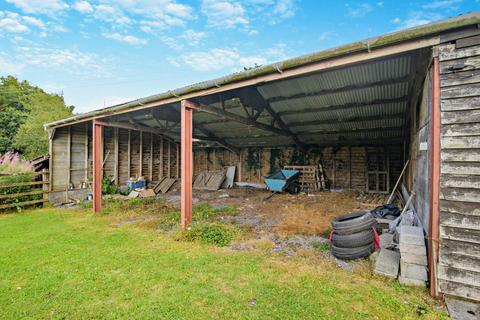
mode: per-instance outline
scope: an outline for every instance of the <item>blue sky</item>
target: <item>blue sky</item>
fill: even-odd
[[[76,112],[83,112],[149,95],[242,70],[247,67],[269,63],[401,29],[415,26],[480,9],[479,0],[390,1],[251,0],[80,0],[0,0],[0,76],[11,74],[44,88],[48,92],[63,93],[67,103],[76,106]]]

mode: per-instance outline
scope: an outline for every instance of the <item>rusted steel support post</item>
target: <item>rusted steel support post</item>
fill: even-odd
[[[437,267],[439,256],[439,214],[440,208],[439,204],[440,186],[440,139],[441,131],[440,124],[441,120],[440,89],[440,76],[439,57],[434,57],[432,72],[432,104],[431,112],[430,169],[430,221],[429,261],[430,293],[434,298],[439,296]]]
[[[100,212],[102,208],[102,162],[103,158],[102,145],[102,125],[94,119],[93,122],[93,148],[93,211],[96,213]]]
[[[193,128],[192,127],[192,116],[193,110],[197,105],[189,101],[183,100],[181,103],[181,174],[181,224],[183,229],[186,229],[192,220],[192,196],[193,162],[192,139]]]

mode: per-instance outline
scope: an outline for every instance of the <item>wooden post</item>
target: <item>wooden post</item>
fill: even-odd
[[[128,181],[131,177],[131,131],[129,128],[128,132],[128,136],[127,151],[127,175]]]
[[[175,144],[176,148],[176,179],[180,178],[179,177],[179,173],[180,163],[179,165],[180,158],[180,154],[179,145],[177,144]]]
[[[89,159],[88,157],[89,153],[89,147],[88,126],[88,122],[85,122],[84,141],[85,162],[84,165],[84,180],[87,187],[88,187],[88,177]]]
[[[113,127],[114,133],[113,131],[114,147],[114,172],[115,184],[118,185],[119,185],[119,138],[119,129],[115,127],[114,129]]]
[[[171,178],[171,143],[168,139],[167,159],[167,174],[168,178]]]
[[[93,211],[97,213],[101,211],[102,207],[102,162],[103,158],[102,145],[102,126],[96,123],[96,120],[93,120],[93,126],[92,124],[93,132]]]
[[[430,225],[429,258],[430,294],[434,297],[438,297],[439,293],[437,277],[437,268],[439,248],[439,219],[440,171],[440,123],[441,119],[440,90],[440,76],[439,57],[434,57],[432,72],[432,100],[431,111],[430,162]]]
[[[164,172],[163,168],[164,162],[164,140],[162,135],[160,138],[160,161],[159,180],[161,180],[164,176]]]
[[[71,170],[72,172],[71,163],[71,151],[72,139],[71,126],[68,126],[67,148],[67,162],[68,166],[67,177],[67,189],[71,188],[70,187],[71,181]]]
[[[193,165],[192,148],[192,108],[196,108],[196,105],[188,101],[184,100],[181,103],[181,224],[183,229],[186,229],[191,222],[192,218],[192,184],[193,174],[192,169]]]
[[[149,180],[152,181],[153,179],[153,135],[154,134],[150,133],[150,153],[149,170]]]
[[[139,137],[139,167],[138,178],[142,176],[143,170],[143,133],[142,131],[139,131],[140,136]]]
[[[50,137],[49,135],[49,164],[48,183],[48,190],[51,191],[53,190],[53,184],[52,186],[53,180],[53,163],[54,159],[53,152],[53,133]]]

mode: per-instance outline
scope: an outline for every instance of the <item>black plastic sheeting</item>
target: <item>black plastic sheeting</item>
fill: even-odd
[[[401,212],[399,208],[392,204],[384,204],[386,205],[379,206],[372,210],[371,213],[374,218],[381,218],[386,219],[393,220],[399,216]]]

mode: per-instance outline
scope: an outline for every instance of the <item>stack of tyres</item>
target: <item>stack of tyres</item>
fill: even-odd
[[[357,259],[369,256],[374,250],[374,233],[373,228],[375,225],[376,221],[369,212],[354,212],[349,214],[337,217],[332,222],[332,226],[333,230],[331,239],[332,241],[331,249],[332,253],[336,258],[344,260],[350,260]]]

